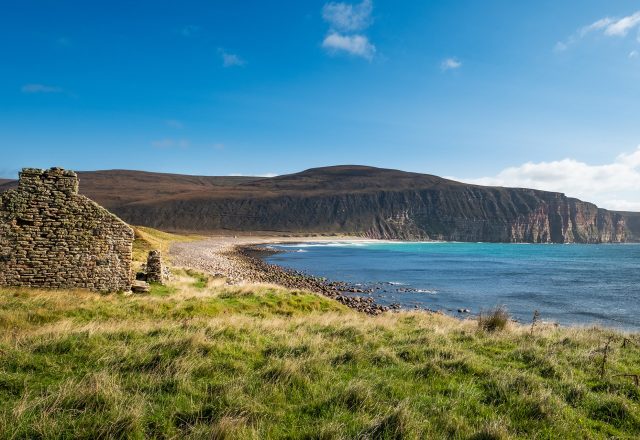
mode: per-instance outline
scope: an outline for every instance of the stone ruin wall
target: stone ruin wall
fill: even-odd
[[[133,230],[124,222],[88,198],[78,194],[78,177],[74,172],[56,168],[44,171],[37,169],[22,169],[18,188],[0,194],[0,285],[54,288],[84,288],[101,292],[128,291],[131,285],[132,244],[134,239]]]

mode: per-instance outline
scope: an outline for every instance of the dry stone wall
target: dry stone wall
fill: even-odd
[[[146,267],[146,282],[153,282],[163,284],[163,267],[162,263],[161,254],[159,250],[153,250],[149,252]]]
[[[57,168],[46,170],[25,168],[21,171],[18,188],[0,194],[0,285],[57,288],[84,288],[105,292],[129,290],[131,285],[132,244],[134,239],[133,230],[124,222],[108,211],[86,197],[78,194],[78,177],[74,172]]]

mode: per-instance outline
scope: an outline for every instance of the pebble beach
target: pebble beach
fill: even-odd
[[[173,244],[170,250],[170,258],[174,266],[193,268],[217,277],[224,277],[229,284],[265,283],[274,284],[288,288],[310,291],[333,299],[351,308],[367,314],[377,315],[389,310],[389,307],[376,304],[374,298],[352,295],[359,292],[357,288],[346,283],[329,281],[299,272],[286,269],[264,262],[261,257],[269,253],[278,252],[268,247],[269,244],[287,242],[320,241],[324,239],[315,237],[295,238],[216,237],[199,241]]]

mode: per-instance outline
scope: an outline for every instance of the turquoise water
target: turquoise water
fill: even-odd
[[[529,322],[535,309],[540,312],[544,320],[568,324],[597,324],[631,330],[640,330],[640,245],[545,245],[523,244],[448,243],[348,242],[330,243],[290,244],[274,246],[291,252],[276,254],[267,258],[268,262],[336,281],[344,281],[375,290],[371,295],[381,304],[400,303],[404,309],[420,308],[443,311],[456,315],[458,309],[470,309],[472,314],[503,304],[515,318],[523,322]]]

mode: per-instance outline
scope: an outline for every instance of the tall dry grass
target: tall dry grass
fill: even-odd
[[[500,332],[484,332],[474,320],[461,321],[445,316],[415,312],[366,317],[316,295],[264,286],[227,287],[209,279],[203,287],[202,276],[179,271],[170,288],[147,296],[99,295],[83,292],[54,292],[5,289],[0,294],[0,438],[511,438],[631,438],[640,435],[639,390],[629,378],[614,374],[635,372],[640,360],[637,335],[625,335],[598,328],[561,328],[539,324],[533,337],[528,326],[510,325]],[[604,378],[598,375],[603,343],[613,335]]]
[[[80,291],[0,289],[0,439],[180,438],[251,439],[283,438],[332,439],[466,439],[555,438],[582,439],[640,438],[640,390],[629,375],[640,373],[640,337],[599,328],[560,328],[539,322],[533,327],[510,323],[489,328],[475,321],[418,312],[365,316],[317,295],[266,285],[227,286],[224,281],[191,271],[177,270],[168,286],[153,286],[151,294],[142,296],[102,295]],[[153,239],[138,240],[137,252],[142,256],[147,246],[166,246],[173,238],[149,231]]]

